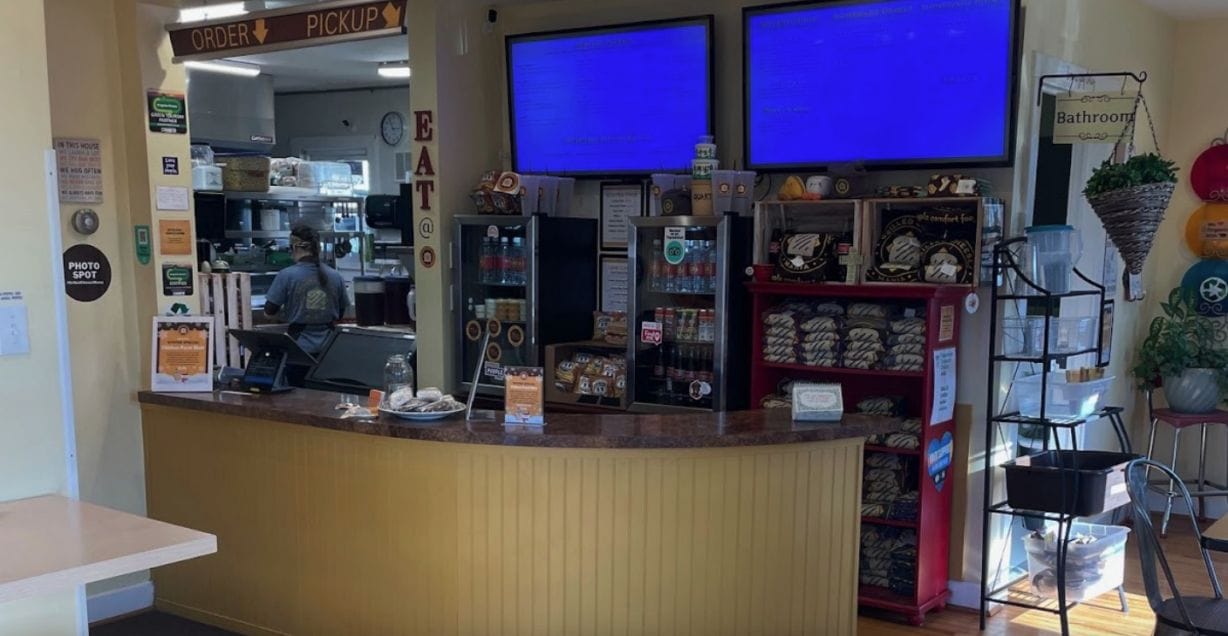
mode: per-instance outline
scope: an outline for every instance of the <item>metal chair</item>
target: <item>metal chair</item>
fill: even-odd
[[[1190,518],[1215,597],[1182,596],[1151,520],[1147,503],[1149,489],[1148,476],[1150,470],[1157,470],[1172,479],[1190,510],[1194,510],[1191,496],[1185,485],[1170,468],[1148,459],[1137,459],[1128,465],[1126,471],[1127,485],[1133,508],[1138,540],[1141,567],[1148,601],[1157,618],[1156,634],[1184,634],[1204,636],[1228,636],[1228,601],[1224,597],[1209,554],[1204,545],[1196,519]],[[1165,600],[1158,578],[1156,565],[1157,560],[1173,597]]]

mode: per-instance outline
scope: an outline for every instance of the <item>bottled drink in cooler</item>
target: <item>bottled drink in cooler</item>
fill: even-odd
[[[655,291],[663,291],[664,262],[662,250],[662,243],[661,239],[654,239],[652,245],[652,249],[649,260],[649,270],[648,285],[650,290]]]
[[[690,241],[686,260],[687,272],[686,276],[688,283],[688,287],[687,291],[694,293],[702,292],[703,290],[701,275],[702,269],[701,259],[703,258],[702,253],[702,241]]]
[[[483,237],[482,239],[479,263],[479,282],[486,283],[492,282],[491,270],[492,252],[493,252],[491,239],[488,237]]]
[[[526,260],[522,237],[515,237],[512,241],[512,262],[511,266],[512,278],[512,283],[517,284],[525,284],[526,280],[525,269]]]
[[[679,266],[666,262],[664,266],[664,279],[661,290],[665,292],[671,293],[679,291],[678,286],[679,278],[678,274]]]
[[[705,252],[705,266],[704,270],[705,284],[705,291],[712,293],[716,291],[717,281],[717,250],[714,241],[707,241],[707,246]]]
[[[496,264],[495,271],[495,282],[508,285],[511,281],[509,275],[509,266],[511,259],[511,245],[508,237],[501,237],[497,253],[495,260]]]
[[[704,277],[704,273],[706,269],[706,256],[705,249],[706,241],[698,241],[693,241],[688,260],[688,266],[690,285],[690,291],[694,293],[701,293],[706,291],[706,285]]]

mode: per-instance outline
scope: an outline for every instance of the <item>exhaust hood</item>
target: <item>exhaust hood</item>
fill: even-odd
[[[273,80],[269,75],[245,77],[200,71],[188,70],[188,110],[192,142],[209,144],[216,152],[237,151],[271,153],[275,143],[275,114]]]

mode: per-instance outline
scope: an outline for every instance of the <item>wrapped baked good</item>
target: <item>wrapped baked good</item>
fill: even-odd
[[[417,396],[419,398],[431,402],[435,402],[444,399],[444,394],[440,389],[433,387],[427,387],[429,388],[424,388],[418,391]]]

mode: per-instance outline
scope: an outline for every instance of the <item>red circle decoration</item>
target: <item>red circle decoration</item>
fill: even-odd
[[[1195,161],[1190,172],[1190,183],[1197,196],[1204,201],[1228,201],[1228,145],[1218,144],[1210,147],[1201,153]]]

